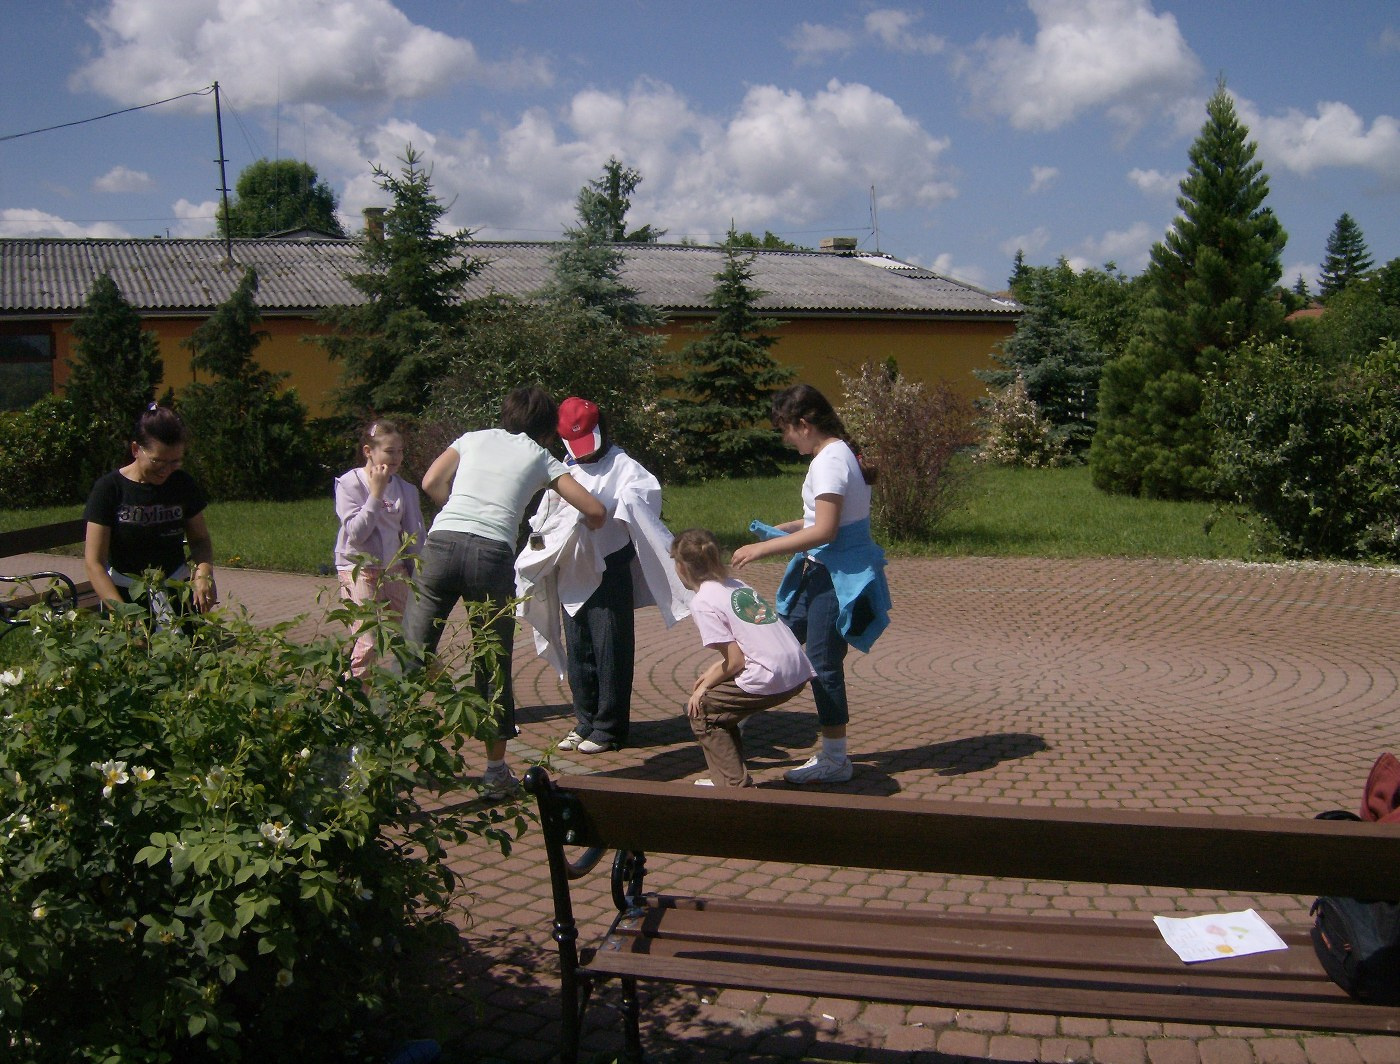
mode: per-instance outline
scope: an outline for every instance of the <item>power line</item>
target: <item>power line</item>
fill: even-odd
[[[162,100],[131,107],[97,116],[14,134],[0,135],[0,142],[71,127],[157,106],[194,96],[207,95],[214,91],[214,86],[199,89]]]

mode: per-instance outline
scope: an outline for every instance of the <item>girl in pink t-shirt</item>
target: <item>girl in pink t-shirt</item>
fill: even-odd
[[[688,719],[704,754],[710,776],[696,783],[719,786],[753,786],[753,780],[745,765],[740,724],[755,713],[782,704],[798,694],[813,676],[813,669],[792,631],[779,620],[777,610],[754,589],[731,576],[713,534],[703,529],[689,529],[676,536],[670,549],[681,584],[695,592],[690,611],[705,646],[717,651],[720,658],[699,674],[687,704]]]

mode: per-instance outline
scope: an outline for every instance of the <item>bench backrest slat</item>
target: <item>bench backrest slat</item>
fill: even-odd
[[[589,776],[560,778],[556,783],[575,797],[585,813],[576,842],[648,852],[982,876],[1299,894],[1336,894],[1382,898],[1400,898],[1400,826],[1293,819],[934,802],[834,794],[758,790],[720,791],[686,785]]]
[[[0,557],[7,557],[47,550],[84,542],[87,522],[80,518],[68,521],[58,522],[0,533]]]

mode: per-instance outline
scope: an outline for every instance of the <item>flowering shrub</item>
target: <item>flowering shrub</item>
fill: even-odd
[[[348,640],[343,629],[301,643],[290,638],[293,621],[262,630],[232,610],[191,617],[180,631],[151,630],[141,607],[118,607],[109,615],[31,616],[26,663],[5,668],[0,686],[0,1058],[42,1061],[162,1061],[383,1059],[396,949],[406,933],[439,924],[459,898],[461,885],[446,863],[449,845],[483,834],[505,849],[525,825],[520,806],[431,801],[463,774],[462,743],[486,732],[494,709],[448,671],[401,671],[405,648],[372,608],[343,605],[329,616],[346,627],[375,622],[384,666],[364,684],[348,679]],[[495,649],[477,639],[465,653],[490,666]]]
[[[892,365],[879,366],[867,361],[856,376],[839,375],[847,398],[841,412],[844,423],[860,450],[862,463],[876,471],[872,494],[872,522],[882,535],[896,539],[917,539],[928,535],[956,502],[959,479],[951,464],[958,451],[977,441],[972,404],[941,380],[930,387],[902,376]]]
[[[985,421],[986,435],[974,459],[981,463],[1035,468],[1059,466],[1067,460],[1068,453],[1063,441],[1057,435],[1054,427],[1028,395],[1024,378],[1018,373],[1012,381],[989,401]]]

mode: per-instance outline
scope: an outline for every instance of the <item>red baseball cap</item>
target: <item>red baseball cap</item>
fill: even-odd
[[[596,404],[583,398],[571,396],[561,403],[559,409],[557,431],[569,452],[575,459],[585,458],[601,449],[602,441],[599,425],[599,411]]]

